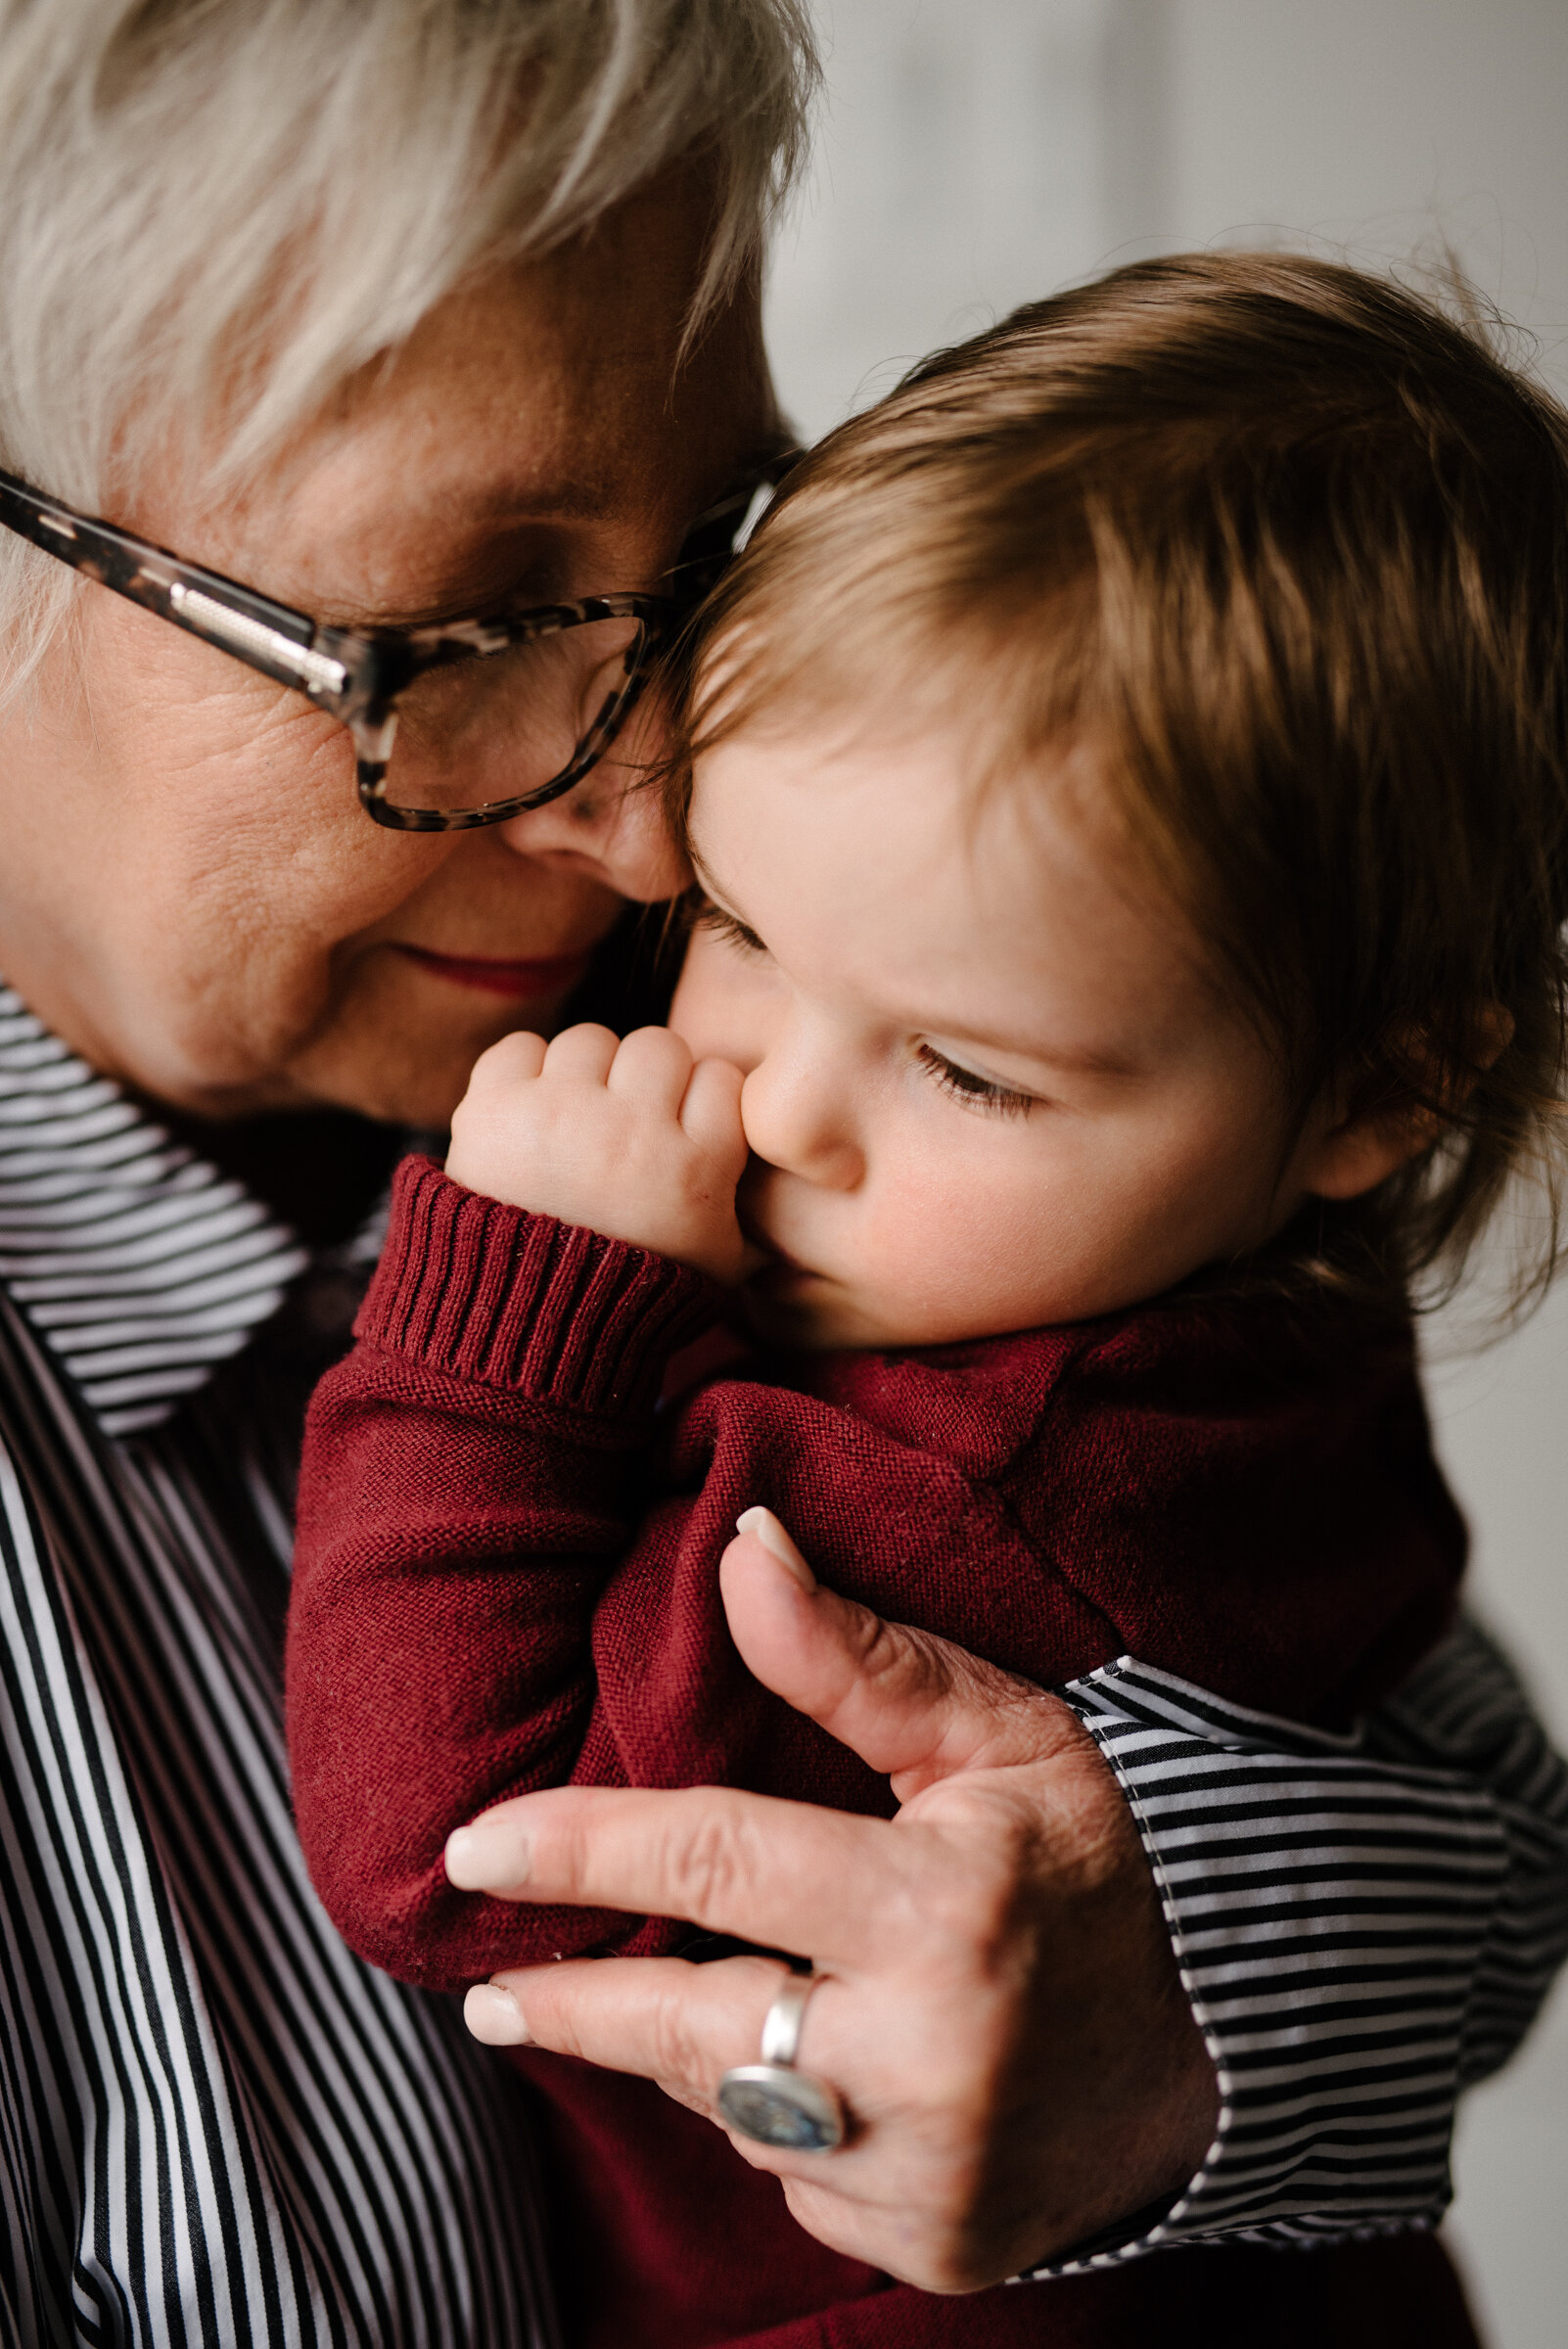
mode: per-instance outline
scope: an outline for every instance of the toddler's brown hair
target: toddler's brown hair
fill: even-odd
[[[1081,740],[1097,749],[1120,820],[1285,1061],[1301,1114],[1327,1092],[1344,1110],[1430,1117],[1437,1139],[1367,1199],[1313,1217],[1272,1261],[1311,1285],[1392,1299],[1434,1271],[1453,1278],[1513,1168],[1528,1162],[1543,1180],[1551,1227],[1531,1286],[1543,1285],[1556,1253],[1568,896],[1568,418],[1472,315],[1455,317],[1400,286],[1312,258],[1234,252],[1143,262],[1017,312],[992,331],[924,362],[883,403],[840,428],[801,463],[709,610],[687,715],[695,751],[778,709],[944,712],[969,723],[988,773],[1024,771],[1045,747]]]

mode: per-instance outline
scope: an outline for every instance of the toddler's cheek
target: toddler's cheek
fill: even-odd
[[[886,1348],[957,1343],[1055,1319],[1061,1269],[1051,1239],[1022,1214],[968,1221],[949,1203],[927,1206],[912,1198],[903,1218],[870,1218],[846,1257],[847,1283],[867,1335],[853,1342]]]

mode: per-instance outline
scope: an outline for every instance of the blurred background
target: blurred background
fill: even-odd
[[[875,395],[924,350],[978,330],[1014,305],[1122,259],[1219,243],[1269,243],[1389,266],[1454,253],[1484,295],[1520,325],[1543,374],[1568,396],[1568,0],[817,0],[828,59],[829,102],[811,180],[780,237],[769,292],[770,345],[789,412],[811,438]],[[1489,1317],[1504,1268],[1501,1250],[1474,1292],[1428,1325],[1429,1385],[1443,1452],[1477,1538],[1473,1597],[1525,1670],[1561,1744],[1568,1736],[1568,1288],[1516,1332],[1488,1346]],[[1467,2100],[1456,2142],[1457,2205],[1447,2229],[1492,2349],[1561,2349],[1568,2336],[1568,1990],[1564,1990],[1514,2065]]]

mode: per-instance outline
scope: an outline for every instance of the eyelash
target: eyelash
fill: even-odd
[[[705,898],[698,908],[695,917],[697,926],[705,928],[745,953],[759,955],[767,952],[763,943],[757,935],[733,916]]]
[[[1026,1117],[1036,1104],[1034,1096],[985,1080],[949,1060],[928,1043],[922,1042],[916,1048],[915,1057],[937,1084],[967,1107],[1006,1117]]]

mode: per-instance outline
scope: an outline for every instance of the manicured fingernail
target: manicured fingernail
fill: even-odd
[[[456,1889],[505,1894],[527,1882],[530,1853],[527,1839],[516,1826],[482,1819],[453,1831],[445,1844],[444,1857],[447,1879]]]
[[[736,1519],[737,1531],[751,1534],[786,1568],[805,1590],[813,1592],[818,1586],[811,1569],[777,1517],[764,1506],[753,1506]]]
[[[494,2047],[534,2045],[518,2002],[509,1991],[493,1982],[472,1986],[464,1997],[464,2020],[469,2033],[484,2045]]]

